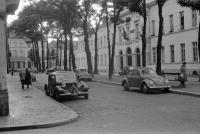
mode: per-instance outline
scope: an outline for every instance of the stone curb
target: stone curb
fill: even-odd
[[[176,90],[170,89],[170,92],[174,94],[184,95],[189,96],[196,97],[200,97],[200,93],[186,92],[187,91]],[[106,84],[118,85],[122,85],[120,83],[114,82],[105,81],[99,80],[94,80],[92,81]]]
[[[0,132],[5,131],[10,131],[23,130],[34,129],[45,128],[49,128],[58,126],[65,125],[71,123],[72,123],[72,122],[77,120],[79,116],[76,115],[76,116],[70,119],[62,121],[48,123],[33,125],[16,126],[6,127],[2,127],[0,128]]]
[[[5,131],[9,131],[24,130],[32,129],[47,128],[55,127],[59,126],[66,125],[73,122],[78,120],[79,116],[77,113],[64,105],[49,97],[47,98],[51,100],[55,103],[61,106],[62,107],[63,107],[67,110],[69,110],[70,109],[72,113],[71,117],[68,119],[61,120],[59,121],[43,123],[44,124],[39,124],[23,125],[4,127],[0,127],[0,132]],[[42,91],[38,89],[35,87],[38,91],[42,92]]]

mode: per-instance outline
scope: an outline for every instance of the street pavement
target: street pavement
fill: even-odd
[[[54,133],[61,134],[91,134],[158,134],[199,134],[200,130],[200,120],[199,115],[200,111],[199,102],[200,104],[200,99],[195,97],[186,96],[168,93],[152,93],[147,95],[139,92],[123,91],[123,88],[117,84],[118,85],[100,83],[98,82],[88,82],[90,88],[89,92],[90,96],[88,100],[80,98],[65,98],[61,101],[62,105],[69,107],[74,110],[78,113],[80,117],[78,121],[72,123],[51,128],[52,127],[46,128],[15,131],[2,132],[2,134],[56,134]],[[47,75],[43,74],[37,74],[37,81],[32,85],[38,88],[31,87],[31,90],[36,90],[43,98],[51,100],[49,105],[55,105],[51,103],[57,103],[52,100],[43,93],[42,94],[44,84],[47,80]],[[198,87],[199,83],[196,82],[192,85],[188,83],[187,87]],[[104,81],[107,76],[101,76],[103,75],[94,77],[100,79],[100,76]],[[19,87],[17,92],[22,91],[19,84]],[[178,83],[173,83],[175,88]],[[16,81],[15,86],[16,87],[18,81]],[[23,92],[29,91],[30,89]],[[41,91],[37,90],[40,89]]]
[[[124,91],[122,87],[117,85],[99,83],[97,82],[88,82],[90,88],[89,92],[90,96],[88,100],[80,97],[70,98],[66,97],[62,99],[61,103],[69,107],[74,110],[78,113],[80,117],[78,121],[69,124],[51,128],[29,130],[25,130],[5,132],[0,134],[68,134],[199,134],[200,130],[200,120],[199,116],[200,110],[199,103],[200,105],[200,99],[196,97],[186,96],[169,93],[156,93],[144,94],[140,92],[134,91]],[[33,84],[43,91],[44,80],[46,76],[38,75],[37,82]]]
[[[66,106],[63,105],[59,103],[47,96],[39,90],[31,85],[29,89],[28,88],[22,89],[21,86],[18,75],[14,75],[13,77],[9,75],[8,74],[7,81],[9,96],[9,116],[1,116],[0,119],[0,131],[5,131],[16,130],[25,129],[44,128],[53,127],[66,124],[76,120],[78,118],[78,114]]]
[[[167,79],[169,79],[171,87],[170,91],[173,93],[183,95],[187,95],[196,97],[200,97],[200,85],[199,78],[197,77],[188,77],[188,81],[186,83],[186,87],[184,88],[179,87],[180,83],[181,82],[175,81],[176,77],[177,76],[166,76]],[[126,77],[124,76],[114,75],[112,79],[113,80],[109,80],[108,78],[108,75],[95,75],[93,80],[97,82],[99,82],[109,84],[120,85],[121,87],[121,84],[122,80]]]

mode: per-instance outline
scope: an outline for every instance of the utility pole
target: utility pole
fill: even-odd
[[[8,116],[9,114],[9,101],[8,97],[7,82],[7,48],[6,43],[7,37],[6,33],[7,25],[6,18],[7,14],[13,13],[17,8],[19,3],[19,0],[0,0],[0,36],[0,65],[1,63],[0,70],[0,116]]]

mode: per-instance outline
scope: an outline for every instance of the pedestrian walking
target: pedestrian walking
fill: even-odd
[[[12,67],[11,72],[12,77],[14,74],[14,69]]]
[[[187,71],[186,62],[183,62],[183,63],[180,68],[180,74],[178,78],[178,79],[180,82],[179,88],[180,87],[186,87],[185,82],[187,81],[187,77],[186,73]]]
[[[19,75],[21,83],[22,89],[24,89],[25,79],[25,75],[26,75],[24,71],[20,71]]]
[[[31,76],[29,71],[28,70],[27,68],[24,73],[24,71],[21,71],[19,75],[20,75],[20,79],[22,87],[22,89],[24,89],[24,85],[27,85],[27,88],[29,88],[29,86],[31,83]]]
[[[28,89],[30,84],[31,86],[31,77],[30,73],[28,69],[26,69],[25,76],[25,83],[27,86]]]

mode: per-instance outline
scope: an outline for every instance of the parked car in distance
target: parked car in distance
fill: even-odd
[[[29,71],[33,73],[38,73],[38,69],[34,67],[32,68],[30,68]]]
[[[130,90],[131,88],[135,89],[139,89],[140,90],[144,93],[148,93],[149,90],[162,90],[166,92],[168,92],[170,87],[169,82],[168,80],[161,76],[157,75],[157,74],[153,69],[146,67],[147,68],[143,67],[145,68],[138,68],[129,70],[126,77],[124,78],[122,82],[122,87],[123,85],[124,90]]]
[[[57,71],[63,71],[64,69],[60,66],[54,66],[50,68],[49,67],[46,71],[46,75],[47,74]]]
[[[81,81],[92,81],[92,76],[93,75],[89,74],[87,69],[76,69],[75,72],[78,80]]]
[[[128,67],[124,67],[124,68],[120,70],[119,75],[127,75],[127,74],[130,69],[134,69],[132,67],[126,66]]]
[[[80,81],[82,82],[77,82],[76,76],[74,72],[72,71],[55,71],[57,72],[50,73],[48,76],[48,80],[46,84],[45,83],[44,88],[46,95],[50,96],[56,99],[56,100],[60,100],[61,96],[84,96],[86,100],[87,99],[89,98],[89,94],[88,89],[89,91],[89,87],[86,82]]]

